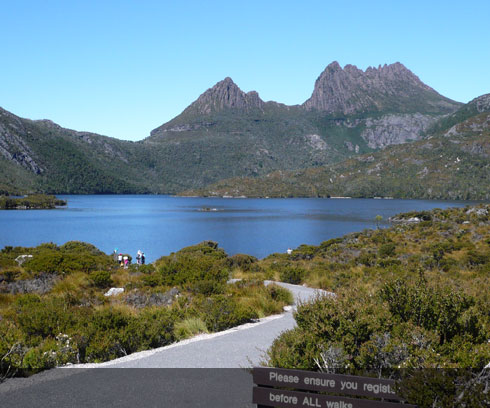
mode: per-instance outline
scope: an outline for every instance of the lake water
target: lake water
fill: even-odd
[[[90,242],[108,254],[116,248],[120,251],[134,255],[140,249],[145,252],[148,261],[152,261],[162,256],[205,240],[215,240],[228,254],[245,253],[261,258],[275,252],[284,252],[289,248],[294,248],[304,243],[317,245],[325,240],[368,228],[375,228],[375,216],[380,215],[385,219],[381,226],[387,226],[388,217],[401,212],[458,206],[466,206],[468,202],[412,200],[340,199],[256,199],[191,198],[138,195],[108,196],[59,196],[68,201],[68,207],[54,210],[0,211],[0,248],[7,246],[35,246],[44,242],[64,243],[71,240]],[[201,211],[206,207],[213,211]]]

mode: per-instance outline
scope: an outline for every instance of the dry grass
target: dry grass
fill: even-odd
[[[180,340],[193,337],[199,334],[208,332],[205,322],[201,318],[195,317],[191,317],[176,323],[174,327],[174,335],[177,340]]]

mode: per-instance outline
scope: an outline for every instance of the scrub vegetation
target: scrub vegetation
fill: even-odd
[[[295,368],[362,375],[403,378],[401,393],[408,401],[421,407],[444,406],[483,406],[489,401],[483,387],[489,376],[487,365],[490,361],[490,205],[408,213],[392,218],[393,226],[385,229],[367,230],[324,242],[318,246],[301,245],[290,254],[273,254],[258,264],[261,275],[302,283],[334,292],[336,296],[319,296],[314,302],[301,304],[294,315],[298,327],[282,333],[267,352],[266,364],[274,367]]]
[[[415,142],[392,146],[380,151],[362,155],[334,164],[290,171],[276,171],[260,177],[238,177],[221,180],[204,188],[187,191],[180,195],[199,196],[293,197],[353,197],[358,198],[389,197],[405,199],[433,199],[488,200],[490,196],[490,169],[489,162],[490,146],[489,113],[485,113],[468,120],[459,126],[458,133],[454,133],[449,136],[442,134]],[[483,120],[487,124],[484,131],[477,127]]]
[[[271,366],[403,378],[399,391],[408,401],[421,407],[438,406],[480,406],[485,402],[484,383],[489,373],[483,369],[490,361],[490,204],[476,206],[405,213],[391,218],[391,227],[366,230],[326,241],[317,246],[301,245],[289,254],[273,254],[262,260],[245,254],[229,256],[213,242],[204,242],[161,258],[152,264],[120,268],[113,259],[90,244],[70,241],[64,245],[44,244],[34,248],[4,248],[0,253],[0,365],[2,375],[25,375],[66,363],[107,361],[136,351],[163,346],[196,334],[223,330],[279,311],[293,300],[289,292],[275,285],[263,286],[265,278],[321,288],[334,293],[299,305],[294,315],[298,327],[280,334],[267,353],[265,363]],[[124,292],[115,296],[103,296],[109,287],[124,288]],[[230,277],[242,279],[228,284]],[[18,258],[26,253],[33,257]]]
[[[204,242],[164,257],[150,265],[132,265],[127,269],[121,268],[115,260],[90,244],[73,241],[60,246],[53,244],[44,244],[34,248],[6,247],[0,252],[0,378],[12,375],[28,375],[46,369],[69,363],[102,362],[138,351],[164,346],[178,340],[201,333],[218,331],[258,319],[263,316],[282,312],[284,306],[292,302],[291,293],[277,286],[264,286],[262,281],[256,279],[227,284],[234,260],[213,242]],[[124,288],[124,292],[114,296],[104,296],[109,287]]]
[[[30,195],[23,197],[18,198],[14,198],[6,196],[0,196],[0,210],[3,209],[53,209],[59,206],[64,206],[68,203],[66,201],[59,199],[51,195],[36,194],[34,195]]]

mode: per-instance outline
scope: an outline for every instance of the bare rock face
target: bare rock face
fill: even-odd
[[[174,303],[180,294],[180,290],[175,287],[164,293],[154,293],[150,294],[135,290],[129,293],[124,299],[125,303],[137,308],[141,308],[151,306],[169,306]]]
[[[313,149],[322,151],[327,149],[328,147],[327,143],[318,135],[314,134],[310,134],[312,135],[305,135],[305,139],[307,144]]]
[[[10,282],[2,281],[0,276],[0,293],[22,294],[29,293],[33,293],[44,294],[49,292],[57,281],[58,281],[58,277],[56,275],[46,274],[42,274],[36,278],[25,280],[21,280]]]
[[[375,68],[369,67],[365,72],[352,65],[346,65],[343,70],[337,61],[329,64],[316,81],[312,96],[302,105],[309,110],[316,110],[332,114],[348,115],[366,112],[393,111],[397,112],[424,111],[435,111],[439,113],[451,112],[457,109],[458,104],[440,95],[436,91],[425,84],[400,62]]]
[[[0,155],[4,156],[6,159],[21,166],[35,174],[42,174],[45,170],[42,166],[37,163],[32,151],[22,138],[28,132],[25,128],[20,118],[0,108]]]
[[[202,114],[208,114],[214,111],[220,111],[227,108],[235,108],[247,111],[253,108],[262,108],[264,103],[260,98],[257,92],[253,91],[245,93],[233,82],[231,78],[227,77],[205,92],[192,104],[183,112],[189,111],[196,112]]]
[[[490,130],[490,112],[482,111],[484,112],[474,117],[472,117],[451,127],[445,134],[446,137],[459,136],[465,134],[472,134],[479,133]]]
[[[472,101],[469,104],[474,103],[476,106],[477,111],[481,113],[485,112],[490,111],[490,94],[486,94],[476,98]]]
[[[368,146],[375,149],[382,148],[395,144],[405,143],[409,141],[418,140],[422,138],[422,132],[425,130],[438,119],[432,116],[418,113],[414,114],[401,114],[397,115],[393,114],[385,115],[379,118],[369,118],[365,120],[365,128],[360,135],[367,142]]]

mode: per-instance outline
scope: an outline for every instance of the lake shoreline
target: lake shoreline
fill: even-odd
[[[0,222],[4,228],[0,238],[0,246],[15,246],[32,247],[48,241],[61,245],[72,240],[91,242],[106,253],[112,253],[115,249],[135,256],[139,249],[146,253],[148,263],[154,261],[157,257],[206,240],[218,242],[229,254],[246,253],[261,259],[273,253],[284,253],[289,249],[305,244],[317,245],[326,240],[365,229],[390,226],[388,219],[400,212],[419,211],[456,206],[460,207],[480,203],[463,201],[350,199],[291,198],[287,199],[234,199],[168,196],[164,195],[60,195],[59,198],[68,202],[67,206],[47,211],[41,210],[0,212]],[[383,217],[379,223],[375,219],[377,215]]]

